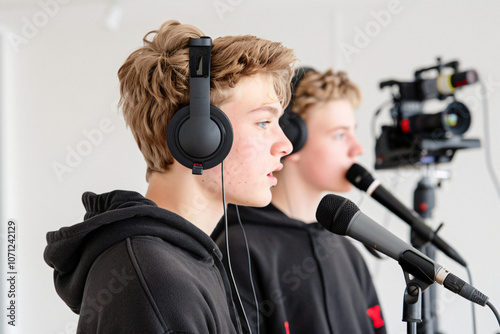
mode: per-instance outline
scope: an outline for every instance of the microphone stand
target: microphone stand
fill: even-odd
[[[435,206],[435,189],[438,185],[434,179],[447,179],[451,176],[448,171],[437,171],[428,164],[424,164],[421,169],[422,177],[418,183],[414,193],[414,210],[424,219],[429,220],[432,216],[432,211]],[[436,296],[436,285],[431,285],[426,293],[422,295],[422,321],[417,324],[418,333],[427,334],[439,334],[438,327],[438,319],[435,306]],[[431,259],[435,260],[436,247],[430,243],[423,242],[413,230],[411,233],[411,242],[414,247],[426,255]],[[440,225],[435,232],[436,234],[442,225]]]
[[[422,322],[422,291],[429,287],[430,284],[425,283],[417,278],[410,279],[409,274],[404,271],[404,275],[407,286],[405,290],[404,296],[403,315],[402,321],[407,323],[407,334],[417,334],[417,324]]]

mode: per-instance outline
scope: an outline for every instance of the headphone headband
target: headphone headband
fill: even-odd
[[[211,53],[212,41],[210,37],[206,36],[202,36],[201,38],[190,38],[189,45],[189,64],[190,86],[190,104],[191,108],[190,117],[201,117],[207,120],[209,119],[209,114],[204,111],[209,109],[210,101],[210,73]]]
[[[291,97],[290,102],[286,108],[284,112],[287,113],[291,113],[291,111],[295,98],[295,93],[298,86],[305,75],[310,71],[314,71],[314,69],[310,67],[301,67],[296,70],[294,75],[291,80]]]

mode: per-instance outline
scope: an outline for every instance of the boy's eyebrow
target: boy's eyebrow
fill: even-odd
[[[340,130],[347,130],[350,128],[346,126],[338,126],[334,128],[332,128],[328,131],[331,132],[332,132]]]
[[[277,108],[277,107],[269,105],[264,105],[252,110],[251,111],[251,112],[260,111],[266,111],[271,113],[278,118],[282,116],[284,111]]]
[[[339,126],[338,126],[334,128],[329,130],[331,132],[339,130],[348,130],[351,128],[348,126],[341,125]],[[354,127],[354,130],[358,129],[357,128],[357,122]]]

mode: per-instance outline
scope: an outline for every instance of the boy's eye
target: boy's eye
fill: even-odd
[[[334,138],[334,139],[339,140],[340,140],[344,137],[344,133],[339,133],[335,135]]]
[[[263,122],[259,122],[258,125],[258,126],[262,128],[266,128],[267,126],[270,122],[268,121],[261,121]]]

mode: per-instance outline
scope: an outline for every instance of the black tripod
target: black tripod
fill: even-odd
[[[432,211],[435,206],[435,190],[439,185],[441,180],[449,179],[450,175],[449,172],[441,171],[436,171],[431,165],[425,164],[422,167],[422,177],[418,183],[414,193],[414,209],[423,219],[428,219],[432,218]],[[422,334],[440,334],[438,327],[438,317],[436,313],[436,285],[432,284],[421,295],[421,321],[416,323],[417,327],[417,333]],[[429,243],[424,242],[413,230],[411,236],[411,242],[413,246],[434,261],[437,247]],[[435,230],[436,234],[442,225],[441,225]]]

